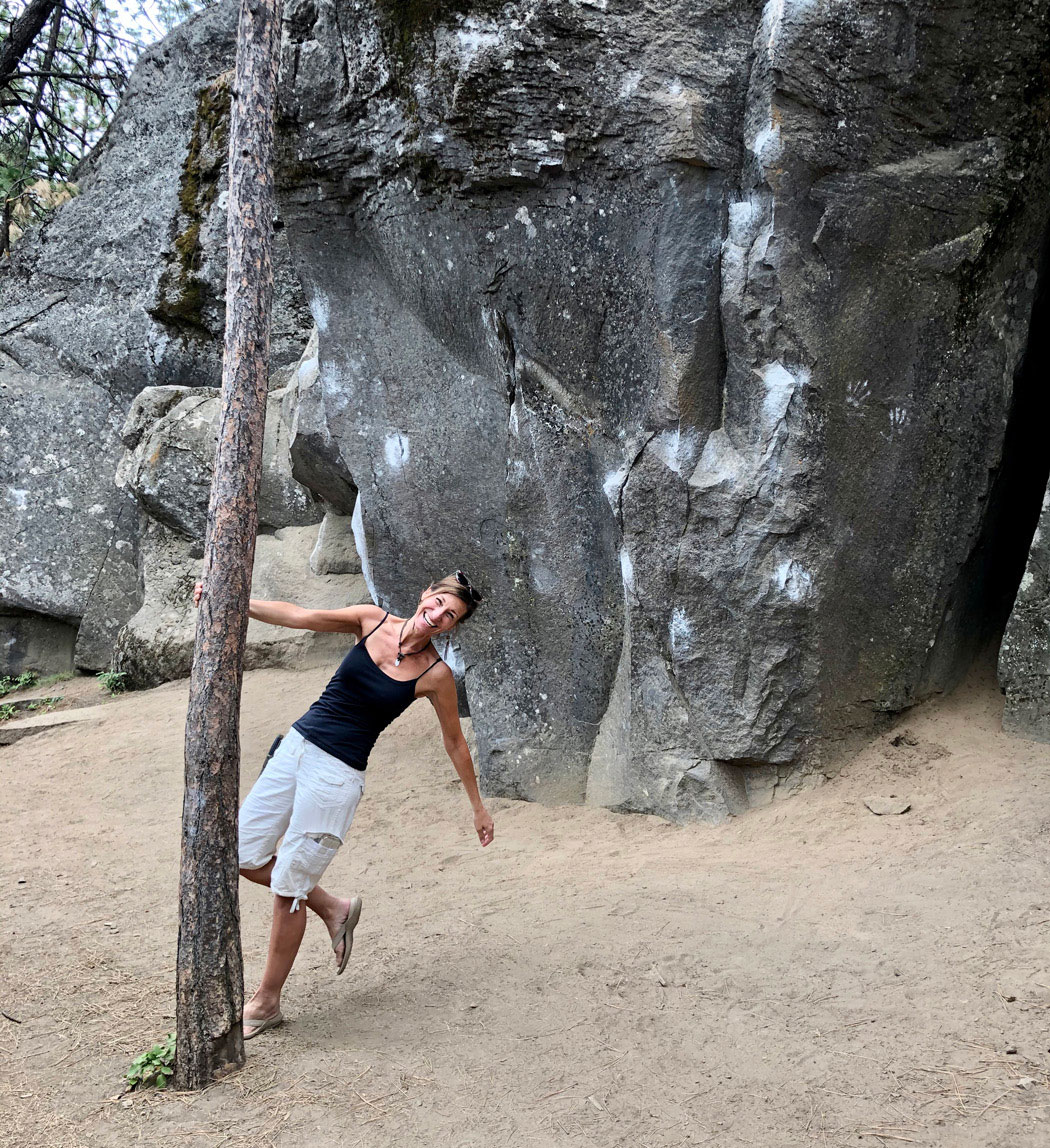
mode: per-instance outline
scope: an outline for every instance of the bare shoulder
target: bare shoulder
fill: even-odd
[[[454,699],[456,694],[455,680],[451,669],[445,661],[439,657],[439,661],[433,664],[433,668],[426,672],[420,682],[421,687],[420,694],[429,698],[436,703],[439,697],[451,694]]]
[[[372,603],[366,603],[349,608],[356,612],[362,626],[367,629],[377,625],[390,613],[381,607]]]
[[[377,627],[387,616],[389,612],[377,605],[370,603],[366,603],[347,608],[347,613],[352,612],[355,623],[354,632],[359,639]]]

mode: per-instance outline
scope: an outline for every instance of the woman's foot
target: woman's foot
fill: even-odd
[[[269,1028],[275,1027],[283,1022],[279,998],[273,999],[261,995],[257,992],[245,1005],[243,1013],[243,1023],[244,1039],[250,1039]]]
[[[325,920],[331,939],[336,961],[338,976],[345,970],[353,944],[353,932],[360,917],[362,906],[361,897],[354,896],[345,900],[338,900],[338,912]]]

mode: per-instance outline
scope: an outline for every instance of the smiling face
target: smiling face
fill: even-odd
[[[467,612],[465,604],[457,597],[440,589],[428,588],[421,597],[419,606],[412,618],[408,629],[421,637],[429,638],[442,633],[447,633]]]

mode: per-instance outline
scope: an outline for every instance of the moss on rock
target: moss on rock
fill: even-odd
[[[158,286],[157,297],[151,313],[160,320],[180,326],[212,331],[204,316],[204,309],[215,296],[210,284],[201,273],[204,261],[201,239],[201,229],[221,190],[228,153],[231,102],[230,77],[228,72],[199,92],[197,111],[181,178],[178,198],[179,210],[173,225],[173,239]]]

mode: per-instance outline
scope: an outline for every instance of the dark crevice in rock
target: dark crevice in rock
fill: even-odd
[[[506,378],[508,406],[513,407],[517,391],[514,366],[515,362],[515,351],[513,334],[507,322],[504,312],[499,310],[493,310],[489,315],[490,320],[496,339],[501,361]]]
[[[0,337],[6,336],[13,333],[30,322],[39,317],[55,305],[66,300],[67,295],[63,293],[58,293],[43,301],[33,306],[27,314],[17,317],[0,331]]]
[[[988,635],[1001,636],[1018,587],[1038,520],[1041,503],[1050,475],[1050,453],[1046,448],[1046,429],[1050,422],[1050,390],[1045,383],[1050,366],[1050,233],[1048,229],[1040,256],[1039,274],[1026,349],[1016,377],[1011,414],[1004,439],[1003,454],[1004,462],[992,491],[989,512],[992,537],[988,540],[992,558],[988,581]]]
[[[1046,429],[1050,422],[1050,390],[1045,383],[1050,366],[1050,229],[1040,252],[1038,277],[1025,352],[1015,376],[1009,416],[1003,440],[1001,462],[991,481],[987,507],[978,539],[957,580],[925,672],[924,689],[945,689],[957,684],[972,663],[991,644],[1000,642],[1022,577],[1050,474],[1050,453],[1046,448]],[[964,636],[964,643],[941,641],[952,630]],[[949,665],[943,644],[954,654]]]

